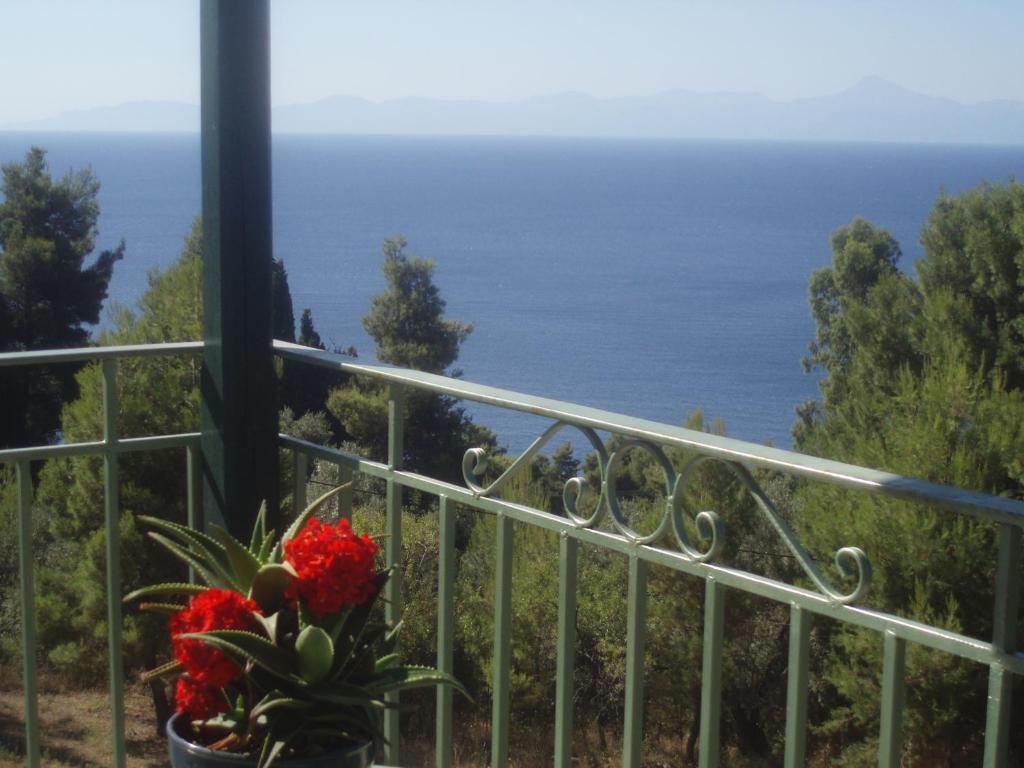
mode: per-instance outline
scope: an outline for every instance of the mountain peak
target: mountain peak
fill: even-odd
[[[865,77],[850,87],[830,97],[822,97],[835,100],[856,108],[879,109],[896,108],[902,110],[919,108],[927,104],[959,104],[950,99],[934,97],[913,91],[877,75],[871,75]]]

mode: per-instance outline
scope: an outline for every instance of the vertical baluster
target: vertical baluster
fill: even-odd
[[[809,644],[811,624],[810,616],[798,605],[792,603],[790,614],[790,625],[787,694],[787,707],[784,764],[785,768],[798,768],[804,765],[806,757],[806,737],[809,672]]]
[[[294,464],[293,497],[293,516],[298,516],[300,512],[306,508],[307,504],[307,492],[306,488],[309,463],[309,457],[305,452],[298,449],[293,450]]]
[[[628,573],[625,704],[623,768],[639,768],[641,763],[643,716],[643,679],[646,638],[647,591],[647,563],[634,554],[629,556]]]
[[[492,768],[505,768],[508,762],[508,741],[510,698],[511,641],[512,605],[513,521],[500,513],[497,518],[495,593],[494,642],[492,724],[492,749],[491,762]]]
[[[205,530],[205,522],[203,518],[202,494],[202,485],[200,473],[201,461],[200,448],[197,444],[188,446],[186,450],[187,514],[188,526],[196,530]]]
[[[354,489],[350,487],[340,492],[338,497],[339,511],[339,518],[351,520],[354,495]],[[349,466],[343,463],[338,463],[338,484],[343,485],[353,480],[353,471]]]
[[[710,575],[706,581],[704,613],[704,637],[701,718],[699,742],[699,768],[718,768],[720,755],[721,681],[722,659],[722,646],[724,634],[725,587]]]
[[[107,610],[111,704],[111,730],[114,766],[124,768],[126,762],[122,643],[121,593],[119,522],[120,518],[118,461],[117,446],[119,438],[118,419],[119,411],[117,387],[117,363],[115,359],[105,359],[102,363],[103,385],[105,529],[107,568]]]
[[[198,445],[189,445],[186,449],[186,475],[187,519],[188,526],[195,530],[205,530],[201,493],[202,487],[200,472],[200,449]],[[195,569],[190,566],[188,571],[190,583],[195,583]]]
[[[31,464],[25,459],[16,464],[19,560],[24,690],[26,745],[26,768],[40,768],[40,731],[37,695],[37,668],[36,619],[34,593],[31,513],[32,495]]]
[[[906,642],[889,630],[884,636],[883,657],[883,676],[880,724],[879,761],[880,768],[899,768],[901,763],[902,741],[902,723],[904,704]]]
[[[1017,649],[1017,623],[1020,591],[1021,541],[1021,530],[1016,525],[1000,524],[999,541],[999,556],[994,613],[993,645],[996,649],[1011,652]],[[1002,768],[1007,765],[1012,697],[1012,674],[1001,664],[995,661],[990,667],[984,761],[985,768]]]
[[[573,713],[577,594],[577,564],[578,542],[563,532],[560,541],[559,601],[556,680],[555,737],[555,768],[571,768],[573,733]]]
[[[454,639],[454,598],[455,560],[455,520],[446,495],[440,495],[439,500],[439,556],[438,591],[437,669],[451,675],[454,671],[453,657]],[[449,766],[453,764],[452,725],[453,709],[453,692],[450,686],[438,686],[436,702],[436,766]]]
[[[387,522],[386,565],[392,572],[385,591],[385,620],[390,625],[395,625],[401,619],[401,573],[399,567],[401,559],[402,537],[402,486],[390,476],[386,482],[386,512]],[[389,386],[388,407],[388,465],[391,472],[402,469],[404,449],[404,392],[400,385],[393,384]],[[384,734],[388,742],[385,749],[385,760],[393,766],[400,763],[399,750],[400,720],[397,708],[386,710],[384,717]],[[398,692],[386,694],[386,701],[397,707],[399,700]]]

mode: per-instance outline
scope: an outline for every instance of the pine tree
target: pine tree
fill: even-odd
[[[370,311],[363,319],[363,325],[376,343],[376,355],[381,361],[433,373],[444,373],[457,359],[460,346],[472,330],[472,324],[444,318],[445,303],[433,280],[434,263],[430,260],[409,256],[405,253],[406,241],[402,236],[385,240],[383,248],[386,289],[372,298]],[[405,466],[441,479],[454,480],[460,477],[462,456],[470,446],[494,447],[494,434],[476,424],[452,398],[411,390],[406,397]],[[386,449],[387,417],[386,390],[375,382],[358,380],[331,391],[327,408],[353,439],[373,456],[383,459]]]
[[[97,233],[99,185],[89,169],[67,173],[57,182],[51,178],[43,149],[31,148],[23,162],[4,165],[0,211],[0,351],[12,351],[81,346],[89,342],[88,325],[97,323],[115,263],[125,254],[123,241],[116,249],[101,252],[90,266],[85,259],[94,250]],[[50,442],[58,429],[60,404],[75,396],[75,365],[5,369],[0,381],[0,447],[20,446]]]

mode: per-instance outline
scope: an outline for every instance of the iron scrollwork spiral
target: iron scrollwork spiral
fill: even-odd
[[[596,456],[601,481],[599,497],[590,512],[581,513],[579,507],[585,485],[580,477],[569,478],[564,485],[563,498],[566,515],[577,528],[593,528],[599,524],[606,509],[609,513],[613,527],[621,536],[638,545],[650,544],[660,539],[670,526],[679,551],[689,562],[710,563],[721,553],[726,534],[725,522],[714,510],[701,510],[691,514],[686,508],[686,491],[696,476],[696,469],[707,461],[726,465],[754,500],[757,508],[777,533],[807,576],[823,594],[837,603],[850,604],[862,598],[870,586],[872,571],[868,556],[859,547],[841,547],[835,555],[836,568],[844,580],[856,580],[856,584],[850,592],[839,591],[823,573],[769,497],[747,468],[739,462],[708,456],[698,456],[688,461],[677,474],[671,461],[661,447],[649,441],[637,439],[622,439],[610,455],[594,429],[559,421],[551,425],[496,479],[484,486],[483,475],[487,467],[487,454],[481,447],[467,450],[463,460],[463,474],[467,487],[478,497],[490,497],[498,491],[559,432],[567,428],[576,429],[586,437]],[[620,504],[616,480],[625,453],[632,449],[641,449],[652,457],[664,475],[666,499],[665,510],[657,525],[648,533],[638,533],[630,524]],[[701,546],[696,544],[689,532],[688,517],[692,517],[692,527]]]

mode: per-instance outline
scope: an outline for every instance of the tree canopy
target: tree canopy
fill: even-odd
[[[94,251],[97,234],[99,184],[89,169],[67,173],[55,182],[50,175],[44,150],[32,147],[23,162],[4,165],[0,209],[0,351],[82,346],[90,340],[87,325],[97,324],[115,263],[124,256],[124,242],[114,249],[102,251],[89,265],[85,260]],[[0,413],[0,446],[38,444],[52,439],[58,426],[60,404],[75,395],[74,365],[7,369],[0,379],[0,399],[5,403]]]
[[[805,452],[998,495],[1024,498],[1024,239],[1024,187],[1014,182],[939,198],[921,233],[924,256],[916,264],[917,279],[899,270],[899,246],[888,232],[858,218],[832,235],[833,265],[813,274],[809,300],[818,330],[805,365],[823,372],[821,401],[803,406],[794,433],[797,447]],[[847,544],[867,550],[876,568],[868,605],[981,638],[992,636],[993,572],[997,558],[994,526],[935,508],[807,483],[796,493],[796,517],[806,541],[824,557]],[[987,670],[947,655],[914,648],[908,657],[907,757],[930,765],[942,755],[967,755],[981,748]],[[822,730],[844,738],[849,765],[872,761],[878,722],[877,674],[881,647],[874,634],[844,626],[832,632],[825,676],[832,692]]]
[[[383,362],[433,373],[442,373],[457,360],[460,345],[473,330],[473,324],[444,319],[445,302],[433,280],[435,265],[431,260],[406,255],[407,241],[403,236],[385,239],[382,249],[384,257],[383,271],[387,284],[386,290],[373,297],[370,311],[363,319],[363,326],[376,343],[376,357]]]
[[[434,281],[434,262],[407,255],[405,237],[386,239],[383,245],[385,290],[373,297],[370,312],[362,318],[364,327],[376,343],[376,355],[381,361],[428,372],[458,374],[447,369],[457,360],[460,346],[472,330],[472,324],[444,318],[445,303]],[[463,453],[471,446],[494,446],[495,440],[490,431],[478,426],[453,399],[429,393],[408,392],[405,450],[407,466],[442,479],[456,479],[459,475]],[[387,416],[387,390],[376,382],[355,380],[332,391],[328,399],[328,410],[340,422],[351,439],[377,457],[383,458],[386,448]]]

